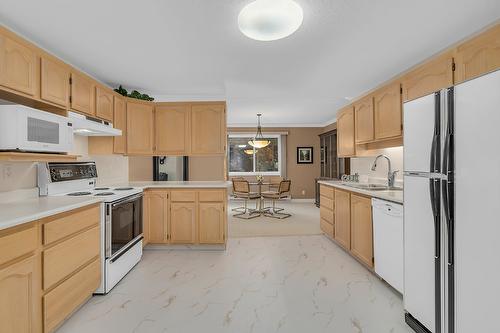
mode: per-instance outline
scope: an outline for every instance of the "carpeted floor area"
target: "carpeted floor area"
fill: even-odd
[[[233,238],[246,237],[273,236],[311,235],[321,234],[319,223],[319,209],[315,206],[313,202],[285,201],[278,206],[285,208],[285,211],[293,215],[285,219],[278,219],[262,216],[248,220],[240,219],[233,216],[236,212],[229,210],[228,224],[229,232],[229,237]],[[230,200],[229,205],[230,209],[237,207],[242,206],[242,201]],[[248,207],[255,207],[253,202]]]

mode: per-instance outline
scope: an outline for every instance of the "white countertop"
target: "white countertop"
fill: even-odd
[[[25,223],[30,222],[46,217],[100,202],[102,199],[94,197],[79,197],[57,196],[51,196],[49,197],[39,197],[0,203],[0,230],[1,230]]]
[[[150,181],[146,182],[128,182],[125,186],[139,187],[144,189],[151,188],[225,188],[230,187],[232,183],[228,181]],[[124,187],[124,183],[119,185]]]
[[[379,191],[360,189],[345,185],[339,180],[321,180],[317,183],[335,187],[349,191],[366,195],[371,197],[398,203],[403,205],[403,190],[395,191],[388,190],[386,191]]]

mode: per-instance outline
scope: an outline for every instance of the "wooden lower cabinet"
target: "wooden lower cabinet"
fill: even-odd
[[[350,197],[350,193],[346,191],[335,189],[335,240],[348,251],[351,247],[351,218]]]
[[[144,243],[160,244],[167,243],[169,238],[168,231],[168,192],[160,190],[152,190],[150,191],[146,191],[144,197],[144,225],[145,223],[144,232],[145,239]]]
[[[351,253],[368,266],[373,268],[374,264],[373,257],[373,232],[372,215],[371,198],[351,194]]]
[[[170,223],[171,235],[170,239],[171,243],[191,244],[196,242],[196,202],[175,202],[170,204]]]
[[[201,202],[199,205],[199,243],[208,244],[217,244],[224,243],[225,239],[225,208],[223,202]]]
[[[40,292],[41,288],[40,260],[38,256],[32,256],[0,269],[0,332],[5,333],[30,333],[41,332]]]

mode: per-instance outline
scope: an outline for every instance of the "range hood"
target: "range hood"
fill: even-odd
[[[72,122],[73,128],[73,132],[75,135],[88,136],[122,136],[122,131],[118,129],[113,128],[112,123],[98,119],[82,115],[72,112],[68,112],[68,119]]]

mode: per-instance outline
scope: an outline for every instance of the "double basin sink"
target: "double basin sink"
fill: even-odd
[[[349,182],[342,182],[343,185],[359,189],[367,190],[372,191],[401,191],[404,189],[401,187],[390,187],[386,185],[380,184],[361,183]]]

